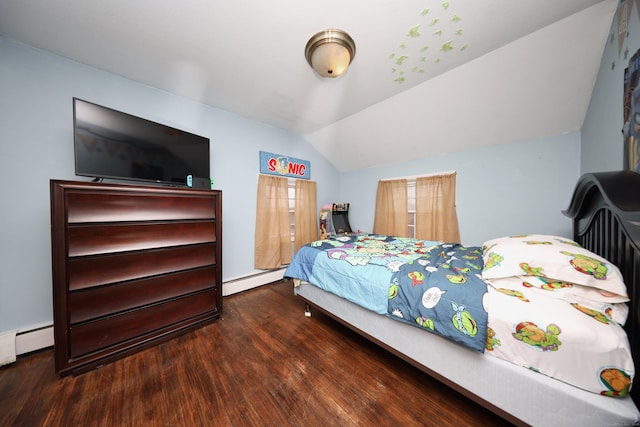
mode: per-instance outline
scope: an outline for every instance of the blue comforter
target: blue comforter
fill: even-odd
[[[477,247],[465,247],[458,244],[442,244],[432,249],[426,254],[411,262],[404,264],[391,278],[388,307],[389,314],[398,319],[424,328],[481,352],[484,351],[487,334],[487,312],[484,306],[484,301],[487,294],[487,286],[481,278],[482,264],[482,249]]]
[[[285,277],[303,280],[377,313],[390,316],[396,319],[441,335],[478,351],[484,351],[487,327],[487,314],[483,303],[487,290],[480,276],[482,269],[482,248],[467,248],[457,244],[440,244],[436,242],[379,235],[357,234],[346,236],[336,236],[306,245],[297,252],[292,262],[285,272]]]

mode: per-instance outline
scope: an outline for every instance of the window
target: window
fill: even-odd
[[[258,188],[256,214],[256,231],[254,261],[254,267],[258,269],[273,269],[289,263],[294,252],[304,244],[317,240],[318,228],[317,224],[316,193],[316,182],[307,180],[291,179],[270,175],[260,174],[258,180]]]
[[[293,247],[295,240],[295,209],[296,193],[295,189],[296,185],[296,178],[288,178],[288,198],[289,214],[290,234],[292,246]]]
[[[408,207],[408,236],[414,239],[415,235],[415,229],[416,207],[416,182],[415,178],[408,178],[407,181],[407,193],[408,199],[407,203]]]
[[[456,172],[433,175],[382,180],[378,184],[378,189],[376,199],[376,210],[374,224],[374,233],[400,236],[407,236],[424,240],[451,241],[460,242],[455,202]]]

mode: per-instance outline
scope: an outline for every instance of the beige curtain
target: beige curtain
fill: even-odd
[[[295,206],[294,217],[295,231],[294,248],[296,252],[305,244],[318,240],[318,233],[319,225],[317,219],[316,182],[307,180],[297,179],[295,187]]]
[[[373,233],[377,234],[399,236],[408,236],[408,208],[407,179],[396,179],[379,181],[377,190],[376,201],[376,206],[374,222]]]
[[[455,201],[456,181],[456,173],[416,178],[416,206],[415,237],[419,239],[449,242],[460,242],[460,238]]]
[[[288,178],[260,174],[258,181],[254,264],[255,269],[270,269],[277,268],[284,264],[290,263],[292,256],[292,251],[290,231],[288,189]]]

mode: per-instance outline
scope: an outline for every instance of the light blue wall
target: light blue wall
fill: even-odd
[[[21,330],[52,323],[52,304],[49,179],[89,180],[74,176],[72,121],[72,97],[77,97],[208,137],[211,141],[211,167],[216,187],[223,190],[223,281],[253,274],[253,248],[255,228],[256,189],[260,150],[311,161],[311,179],[318,181],[318,204],[334,200],[338,183],[338,172],[313,147],[302,139],[287,132],[182,98],[0,37],[0,179],[2,183],[2,201],[0,227],[0,333],[13,330]]]
[[[469,245],[480,245],[488,239],[507,235],[529,233],[545,233],[571,237],[571,222],[560,212],[568,206],[575,183],[579,177],[580,133],[571,133],[526,141],[522,141],[433,157],[342,174],[340,181],[340,201],[351,202],[350,221],[353,228],[370,231],[373,226],[377,180],[383,179],[457,171],[457,210],[462,243]]]
[[[455,170],[458,174],[457,205],[463,244],[478,245],[486,239],[503,235],[538,232],[570,236],[570,223],[560,212],[567,206],[573,187],[579,175],[581,134],[573,133],[523,141],[340,174],[304,140],[287,132],[216,109],[4,39],[0,38],[0,177],[3,181],[0,235],[0,332],[27,329],[52,322],[49,187],[49,179],[74,179],[71,100],[74,96],[209,137],[212,144],[212,174],[223,193],[223,220],[224,230],[223,276],[225,281],[253,274],[253,249],[255,225],[255,196],[259,151],[264,150],[311,161],[312,178],[318,182],[318,204],[345,201],[351,203],[351,223],[354,228],[371,231],[378,179],[444,172]]]
[[[629,20],[626,33],[621,34],[623,44],[619,48],[618,25],[616,16],[613,20],[609,37],[603,53],[600,69],[582,131],[582,146],[580,167],[582,173],[619,170],[623,169],[623,102],[624,70],[628,67],[630,58],[640,47],[640,15],[634,1],[628,1],[629,13]]]

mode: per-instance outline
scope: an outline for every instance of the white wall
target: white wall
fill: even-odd
[[[52,323],[52,303],[49,179],[89,179],[74,177],[72,121],[72,97],[77,97],[208,137],[211,141],[211,172],[217,187],[223,191],[223,281],[254,274],[253,261],[255,222],[256,190],[260,149],[311,161],[311,179],[318,181],[318,204],[327,203],[337,197],[338,173],[320,154],[301,138],[276,128],[161,91],[0,37],[0,179],[3,183],[0,228],[0,332],[30,329]]]
[[[468,245],[480,245],[488,239],[508,235],[528,233],[545,233],[571,237],[571,221],[560,212],[568,206],[574,186],[579,176],[580,136],[577,132],[527,141],[523,141],[432,157],[342,174],[340,184],[340,201],[351,202],[350,222],[353,228],[371,231],[373,226],[377,180],[383,179],[457,171],[457,209],[462,243]]]

